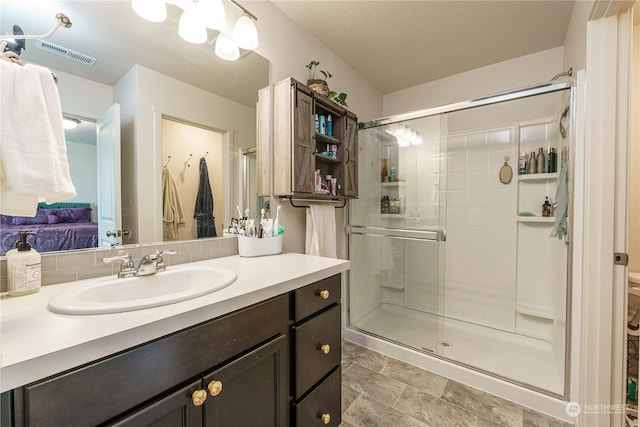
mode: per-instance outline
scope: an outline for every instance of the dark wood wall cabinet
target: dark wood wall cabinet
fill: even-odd
[[[178,426],[273,427],[339,425],[341,397],[340,377],[340,275],[336,275],[291,292],[217,318],[55,376],[2,393],[2,427],[71,426]]]
[[[273,85],[273,133],[274,139],[273,162],[274,196],[297,196],[321,198],[355,198],[358,194],[357,169],[358,163],[357,117],[350,111],[329,99],[312,91],[308,87],[290,77]],[[324,182],[327,174],[337,179],[336,195],[331,196],[315,188],[315,171],[320,173],[321,181]],[[331,132],[328,132],[327,119],[331,116]],[[269,153],[259,152],[258,157],[270,155]],[[316,128],[316,115],[318,118],[320,130]],[[268,180],[266,176],[259,179]]]

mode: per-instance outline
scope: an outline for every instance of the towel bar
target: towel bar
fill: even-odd
[[[336,208],[343,208],[346,206],[347,198],[341,199],[320,199],[300,197],[290,196],[281,196],[280,201],[288,200],[292,207],[297,208],[308,208],[310,204],[302,205],[297,205],[294,203],[294,199],[298,201],[309,203],[337,203],[342,202],[342,204],[338,206],[339,205],[333,206]]]

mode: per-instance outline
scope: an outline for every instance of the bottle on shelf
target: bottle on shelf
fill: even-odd
[[[381,178],[381,182],[388,182],[389,178],[388,177],[388,164],[387,159],[383,159],[382,163]]]
[[[544,151],[542,147],[540,147],[538,153],[536,157],[536,169],[538,174],[545,173],[545,163],[546,165]]]
[[[319,117],[317,113],[315,115],[315,132],[318,133],[320,132]]]
[[[537,174],[537,170],[536,153],[532,151],[529,157],[528,168],[528,174]]]
[[[332,118],[331,114],[329,114],[327,115],[326,124],[326,128],[327,126],[326,132],[327,136],[333,137],[333,131]]]
[[[390,182],[395,182],[396,180],[396,170],[394,166],[391,166],[389,174]]]
[[[552,147],[549,151],[548,158],[548,169],[549,173],[553,173],[557,172],[557,154],[555,150],[556,149]]]
[[[518,171],[519,175],[522,175],[527,174],[527,157],[525,153],[524,155],[520,156],[519,160],[519,164]]]
[[[547,196],[542,206],[542,215],[543,217],[547,217],[551,216],[551,204]]]
[[[388,214],[389,212],[390,204],[390,200],[388,196],[389,195],[384,195],[381,200],[381,214]]]

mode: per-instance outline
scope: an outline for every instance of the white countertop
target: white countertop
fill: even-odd
[[[234,256],[179,265],[173,268],[193,267],[210,265],[230,268],[237,272],[238,278],[232,285],[211,294],[183,302],[148,309],[112,314],[90,315],[61,315],[50,312],[47,308],[48,301],[54,296],[72,287],[98,279],[94,279],[44,286],[38,293],[19,297],[10,297],[5,293],[0,296],[0,393],[109,355],[284,293],[349,269],[349,261],[291,253],[265,257],[245,258]]]

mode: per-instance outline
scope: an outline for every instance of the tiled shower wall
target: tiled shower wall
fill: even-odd
[[[517,191],[516,187],[517,159],[515,152],[516,137],[515,128],[509,127],[461,134],[450,136],[447,142],[446,224],[447,234],[445,280],[445,316],[507,330],[513,330],[514,318],[516,247],[516,230],[514,224]],[[514,180],[508,184],[502,184],[499,179],[499,172],[504,163],[504,156],[510,156],[509,163],[513,169]]]
[[[93,250],[83,250],[42,254],[42,285],[47,285],[111,275],[116,275],[120,267],[120,262],[106,264],[101,259],[117,255],[123,249],[113,248],[101,248]],[[137,264],[144,255],[151,254],[158,250],[172,250],[178,253],[174,255],[165,255],[166,265],[174,265],[228,256],[237,254],[237,240],[234,236],[214,239],[196,240],[131,246],[125,248]],[[6,257],[0,260],[0,291],[5,292],[7,288],[7,272]]]

